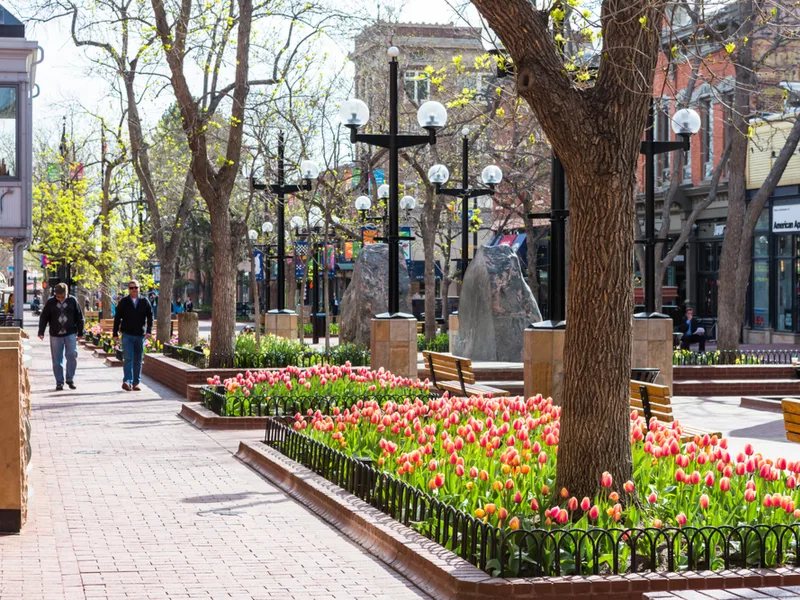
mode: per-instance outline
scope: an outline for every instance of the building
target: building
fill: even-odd
[[[680,186],[670,214],[669,243],[677,239],[693,210],[708,197],[712,178],[728,139],[734,88],[734,67],[725,49],[713,44],[701,46],[703,60],[690,98],[685,98],[692,78],[691,62],[670,59],[669,47],[660,55],[654,83],[656,140],[675,140],[670,118],[678,108],[687,105],[697,110],[701,118],[701,130],[691,139],[691,150],[684,155]],[[773,205],[791,206],[797,190],[791,187],[800,176],[798,159],[793,159],[785,175],[758,224],[754,245],[754,277],[748,291],[748,306],[744,342],[795,341],[794,332],[800,333],[794,306],[787,308],[789,286],[785,274],[790,265],[788,254],[794,243],[793,234],[777,240],[772,233]],[[699,317],[716,319],[719,264],[727,217],[728,175],[723,171],[714,201],[703,209],[691,229],[689,240],[666,270],[663,311],[668,312],[691,306]],[[763,31],[754,42],[754,57],[757,64],[764,58],[758,77],[761,93],[754,95],[753,113],[759,117],[749,143],[747,185],[751,197],[760,185],[780,147],[778,139],[792,124],[783,120],[787,111],[793,115],[796,84],[788,83],[800,79],[797,41],[789,41],[776,49]],[[660,216],[672,173],[671,154],[656,156],[656,232],[660,227]],[[735,27],[738,16],[734,6],[722,9],[713,17],[715,25]],[[674,36],[692,36],[695,28],[687,26],[683,31],[672,31],[665,43],[674,44]],[[637,204],[640,223],[644,218],[644,194],[640,193]],[[639,178],[641,192],[644,187],[644,164],[640,161]]]

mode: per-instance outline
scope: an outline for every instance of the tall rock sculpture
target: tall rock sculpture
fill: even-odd
[[[479,248],[474,259],[470,262],[462,287],[459,304],[459,330],[452,346],[453,354],[474,360],[487,361],[521,362],[523,354],[523,332],[531,323],[543,320],[536,301],[523,276],[519,260],[512,248],[507,246],[484,247]]]
[[[354,266],[352,280],[342,298],[339,334],[341,343],[357,343],[370,346],[370,321],[377,315],[388,311],[388,244],[368,244],[361,249]],[[411,306],[409,293],[410,283],[407,266],[400,252],[399,281],[400,300],[399,307],[401,312],[411,313]]]

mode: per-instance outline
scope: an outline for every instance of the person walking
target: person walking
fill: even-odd
[[[184,310],[181,299],[177,298],[174,303],[173,306],[173,313],[177,315],[184,312]]]
[[[131,280],[128,285],[129,294],[121,299],[117,304],[113,328],[113,339],[117,339],[120,332],[122,333],[123,369],[123,378],[122,389],[128,391],[140,391],[140,383],[145,337],[151,335],[153,323],[153,312],[151,304],[146,297],[139,297],[139,283],[135,280]]]
[[[187,296],[186,300],[184,304],[185,312],[193,312],[193,303],[190,297]]]
[[[39,323],[38,336],[40,340],[44,340],[45,329],[49,326],[51,356],[53,372],[56,380],[56,391],[62,391],[65,381],[71,390],[76,389],[74,378],[77,365],[77,337],[84,334],[84,315],[76,298],[69,295],[67,285],[59,282],[55,287],[53,296],[47,300],[41,312]],[[64,372],[63,362],[66,354],[66,380]]]

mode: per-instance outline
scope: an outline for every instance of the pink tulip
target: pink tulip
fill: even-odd
[[[729,478],[728,477],[724,477],[720,480],[720,484],[719,487],[722,492],[727,492],[730,490],[731,486],[731,482]]]
[[[577,510],[579,505],[577,498],[573,496],[569,499],[568,504],[568,509],[573,512]]]
[[[537,500],[534,496],[534,498],[532,498],[530,506],[532,511],[538,511],[539,509],[539,505]]]
[[[707,472],[704,479],[705,485],[709,487],[713,487],[714,483],[714,477],[713,473],[710,471],[708,472]]]
[[[599,516],[599,508],[597,505],[593,505],[589,511],[588,515],[591,520],[596,520]]]
[[[604,472],[601,477],[601,485],[606,488],[610,488],[613,484],[613,479],[610,473],[606,472]]]
[[[754,450],[752,444],[748,443],[747,443],[744,448],[744,452],[747,456],[751,456],[754,452]]]
[[[580,504],[581,510],[585,511],[584,512],[589,510],[591,506],[591,502],[589,498],[588,497],[584,497],[581,502]]]
[[[514,496],[513,498],[514,502],[518,504],[522,502],[523,498],[521,493],[518,491],[516,491]]]
[[[678,525],[682,527],[683,526],[685,525],[687,521],[687,517],[683,513],[679,513],[676,517],[676,521]]]
[[[699,503],[700,507],[704,510],[708,508],[710,502],[709,497],[707,494],[703,494],[700,496]]]
[[[650,494],[647,499],[650,504],[655,504],[657,501],[657,496],[654,492]]]

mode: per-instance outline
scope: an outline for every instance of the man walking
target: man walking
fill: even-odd
[[[153,309],[147,298],[139,296],[139,283],[133,279],[128,285],[129,294],[121,299],[116,306],[113,330],[113,339],[117,338],[120,331],[122,335],[122,347],[124,362],[123,366],[124,378],[122,389],[128,391],[139,391],[144,347],[144,338],[151,335],[153,323]]]
[[[44,340],[45,329],[49,324],[51,356],[53,371],[56,381],[56,391],[63,390],[65,379],[63,365],[64,356],[66,353],[66,383],[72,390],[76,389],[74,379],[77,363],[77,336],[82,336],[84,332],[84,317],[76,297],[68,295],[68,289],[66,284],[60,283],[54,287],[54,296],[47,300],[41,312],[39,323],[38,336],[40,340]]]

